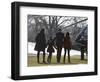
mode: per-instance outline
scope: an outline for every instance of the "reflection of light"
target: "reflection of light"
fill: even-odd
[[[34,19],[30,22],[33,24],[35,24],[35,20]]]
[[[40,22],[41,22],[41,20],[37,20]]]

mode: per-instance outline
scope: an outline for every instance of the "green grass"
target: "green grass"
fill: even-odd
[[[64,64],[63,61],[63,55],[61,58],[61,63],[59,64],[57,64],[56,57],[57,56],[52,56],[51,64],[43,64],[42,61],[43,58],[41,54],[40,56],[40,64],[37,63],[37,57],[35,56],[28,56],[28,60],[27,64],[28,62],[28,67],[37,66],[44,66],[53,65],[51,66],[55,65],[53,66],[58,65],[71,65],[77,64],[75,65],[80,64],[87,64],[88,62],[85,56],[85,60],[80,60],[80,56],[79,55],[75,55],[70,57],[71,59],[70,58],[71,62],[72,63],[68,63],[67,55],[66,58],[66,63]],[[47,60],[47,55],[46,58],[45,60]]]

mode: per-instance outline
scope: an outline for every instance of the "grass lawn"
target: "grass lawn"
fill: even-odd
[[[59,64],[57,64],[56,57],[57,56],[52,56],[51,64],[43,64],[42,61],[43,57],[42,59],[42,55],[40,55],[40,62],[42,63],[38,64],[37,62],[37,58],[38,57],[34,56],[29,55],[28,57],[28,61],[27,64],[28,62],[28,67],[37,66],[42,66],[53,65],[51,66],[56,65],[71,65],[77,64],[75,65],[80,64],[87,64],[88,62],[85,56],[85,60],[80,60],[80,56],[79,55],[75,55],[70,57],[71,59],[70,58],[71,62],[72,63],[68,63],[67,55],[66,58],[66,63],[64,64],[63,61],[63,55],[61,58],[61,63]],[[46,55],[46,61],[47,59],[48,55],[47,57]]]

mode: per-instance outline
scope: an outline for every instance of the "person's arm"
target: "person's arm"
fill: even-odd
[[[63,40],[62,40],[64,44],[64,33],[63,35]]]
[[[38,33],[35,39],[36,43],[38,40],[39,34]]]
[[[53,45],[56,50],[57,48],[57,46],[55,45]]]
[[[55,44],[56,40],[56,36],[53,40],[53,45],[55,49],[57,49],[56,42]]]

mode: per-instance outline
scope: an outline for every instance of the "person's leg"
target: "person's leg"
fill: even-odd
[[[65,63],[66,55],[66,48],[64,48],[64,54],[63,63]]]
[[[58,46],[57,57],[57,63],[60,63],[60,48]]]
[[[37,63],[41,63],[39,61],[39,57],[40,51],[38,51],[37,54]]]
[[[43,63],[47,63],[45,61],[45,51],[43,51]]]
[[[84,60],[84,47],[81,47],[81,60]]]
[[[70,49],[68,49],[68,61],[70,64]]]
[[[61,57],[62,47],[60,45],[59,52],[59,62],[60,64]]]
[[[87,48],[86,49],[86,59],[88,59],[88,55]]]
[[[57,45],[57,57],[56,55],[57,59],[57,63],[59,63],[59,59],[58,61],[59,55],[59,47]]]
[[[50,58],[49,62],[51,63],[52,56],[52,52],[50,52]]]
[[[47,59],[48,64],[50,61],[50,51]]]

